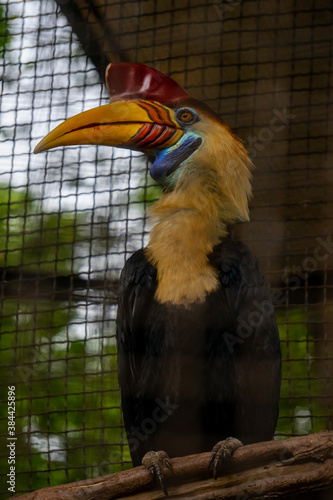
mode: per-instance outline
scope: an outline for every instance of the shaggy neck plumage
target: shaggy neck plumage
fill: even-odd
[[[217,270],[209,264],[208,256],[223,237],[227,235],[226,225],[237,220],[248,220],[248,210],[247,199],[250,193],[250,175],[247,163],[247,156],[241,144],[236,141],[236,149],[231,156],[224,155],[224,161],[220,158],[218,171],[209,165],[198,167],[197,163],[191,162],[185,167],[172,191],[166,193],[150,210],[149,214],[155,225],[151,231],[149,244],[146,250],[147,259],[157,268],[158,285],[155,297],[159,302],[188,306],[192,303],[204,301],[207,294],[217,290],[219,283]],[[243,174],[235,176],[237,165]],[[201,159],[204,161],[205,153]]]

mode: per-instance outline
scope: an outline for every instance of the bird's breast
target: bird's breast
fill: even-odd
[[[218,272],[216,268],[211,265],[208,257],[219,240],[219,235],[216,230],[216,225],[211,222],[204,214],[193,208],[184,208],[175,210],[153,228],[150,234],[150,242],[144,253],[148,260],[157,270],[157,286],[155,298],[160,304],[171,304],[177,306],[184,306],[188,308],[195,303],[203,303],[207,295],[217,290],[219,285]]]

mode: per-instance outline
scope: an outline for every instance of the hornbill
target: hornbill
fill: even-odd
[[[35,148],[35,153],[63,145],[94,144],[113,146],[144,152],[153,160],[150,175],[164,187],[164,195],[149,211],[153,223],[148,246],[138,251],[127,261],[120,279],[117,325],[118,364],[123,414],[133,465],[144,464],[159,481],[164,491],[163,466],[171,467],[168,457],[182,456],[213,450],[211,462],[215,477],[222,465],[239,445],[272,439],[277,421],[281,373],[279,336],[269,291],[254,256],[245,245],[228,237],[227,226],[238,221],[249,221],[248,200],[251,194],[251,162],[240,140],[208,106],[190,97],[186,90],[169,77],[156,70],[141,64],[120,63],[109,65],[106,71],[106,81],[112,103],[79,114],[65,121],[47,135]]]

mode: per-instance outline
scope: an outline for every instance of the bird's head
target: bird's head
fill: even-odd
[[[184,188],[195,178],[204,177],[213,192],[220,193],[233,204],[233,220],[248,220],[248,198],[251,193],[250,177],[251,163],[245,150],[240,141],[220,118],[206,105],[190,97],[186,90],[169,77],[154,69],[141,64],[127,63],[109,64],[106,73],[106,82],[111,98],[111,103],[84,112],[70,118],[61,124],[44,137],[33,151],[39,153],[60,146],[86,144],[104,145],[129,149],[146,153],[153,160],[150,170],[151,177],[169,190]]]

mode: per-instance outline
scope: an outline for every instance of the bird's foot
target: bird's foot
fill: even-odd
[[[218,479],[217,478],[222,466],[228,463],[235,450],[242,446],[243,446],[242,442],[236,438],[228,437],[226,440],[220,441],[212,448],[212,453],[208,467],[208,470],[213,464],[214,479]]]
[[[163,472],[163,468],[166,467],[174,474],[174,471],[168,455],[165,451],[160,450],[156,452],[154,451],[147,452],[142,459],[142,464],[151,474],[155,483],[160,486],[165,495],[168,496],[165,480]]]

